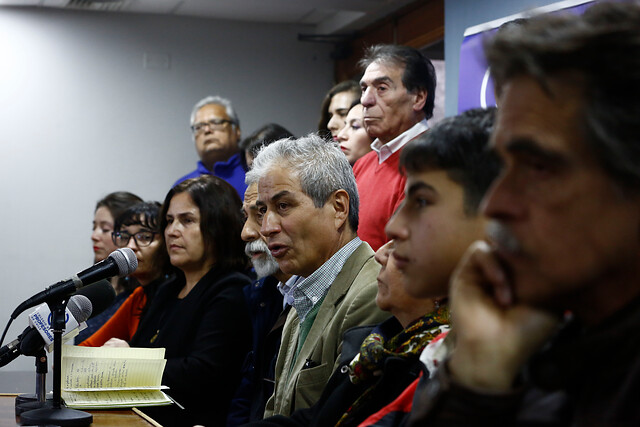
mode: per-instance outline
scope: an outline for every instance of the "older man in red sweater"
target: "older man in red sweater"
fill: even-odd
[[[360,82],[362,90],[361,102],[364,107],[364,126],[368,134],[375,139],[372,145],[373,150],[356,162],[353,169],[357,184],[360,198],[359,237],[375,250],[382,246],[387,240],[384,230],[386,224],[403,199],[405,182],[405,178],[398,170],[400,152],[406,143],[427,131],[427,119],[431,118],[434,104],[436,78],[434,68],[430,60],[417,50],[406,46],[390,45],[377,45],[368,49],[360,63],[365,72]]]

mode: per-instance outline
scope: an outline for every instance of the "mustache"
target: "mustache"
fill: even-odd
[[[270,252],[266,243],[260,239],[245,244],[245,252],[250,258],[253,253],[260,253],[263,255],[251,260],[255,271],[258,278],[269,276],[274,274],[279,271],[279,266],[276,260]]]
[[[251,242],[246,243],[245,248],[245,254],[250,257],[254,253],[258,252],[262,252],[266,253],[270,255],[270,251],[267,244],[261,239],[258,239]]]
[[[522,246],[518,239],[511,232],[508,227],[495,220],[491,220],[487,225],[486,230],[486,234],[490,242],[502,250],[511,253],[517,253],[522,250]]]

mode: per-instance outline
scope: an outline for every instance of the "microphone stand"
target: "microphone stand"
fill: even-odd
[[[30,410],[42,408],[47,405],[46,394],[46,376],[48,371],[47,364],[47,356],[45,350],[41,348],[35,356],[36,374],[35,394],[23,394],[16,397],[15,402],[15,411],[17,417],[22,413]],[[51,400],[48,401],[50,407]]]
[[[76,410],[62,406],[61,391],[61,378],[62,336],[66,322],[66,315],[65,310],[68,297],[65,297],[48,303],[52,314],[52,327],[54,338],[54,356],[53,379],[53,396],[52,407],[32,410],[24,412],[20,415],[22,425],[46,425],[69,426],[89,426],[93,421],[93,416],[87,412]]]

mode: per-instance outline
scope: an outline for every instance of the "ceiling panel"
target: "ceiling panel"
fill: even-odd
[[[250,22],[311,25],[316,27],[316,32],[322,34],[330,34],[358,29],[380,17],[389,14],[414,0],[0,0],[0,5],[48,7],[102,11],[145,13],[191,16]]]
[[[285,23],[296,23],[303,17],[312,11],[314,7],[305,2],[291,2],[285,7],[274,7],[274,1],[252,0],[185,0],[178,7],[175,12],[176,14],[214,17],[222,19],[239,20],[254,22]]]
[[[134,0],[126,10],[130,12],[145,13],[170,14],[184,1],[182,0]]]
[[[0,0],[0,5],[9,6],[39,6],[41,2],[41,0]]]

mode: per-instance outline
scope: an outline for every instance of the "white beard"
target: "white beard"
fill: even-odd
[[[258,279],[275,274],[279,270],[279,266],[276,260],[270,252],[265,242],[260,239],[247,243],[245,247],[245,253],[250,257]],[[256,258],[252,258],[252,255],[259,252],[263,254]]]

